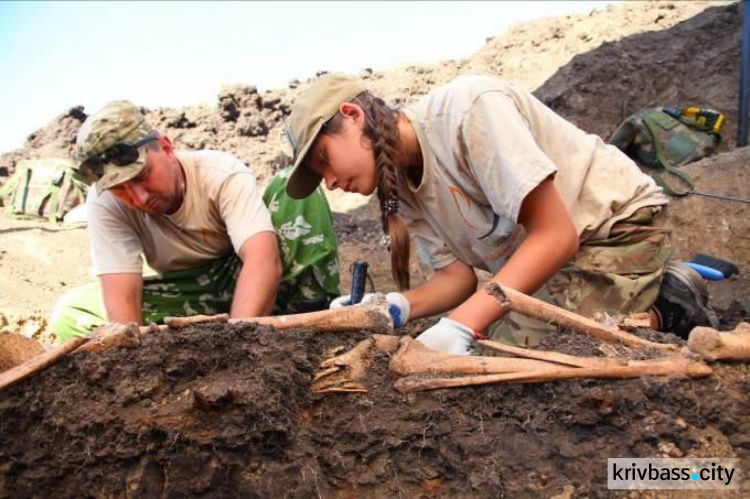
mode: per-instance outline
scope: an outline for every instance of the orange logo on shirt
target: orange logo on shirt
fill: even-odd
[[[477,228],[469,222],[464,215],[461,207],[461,203],[459,203],[459,196],[463,200],[463,204],[466,204],[468,210],[471,210],[471,200],[467,197],[465,193],[457,187],[453,186],[449,186],[449,191],[456,206],[458,212],[466,224],[473,229]]]
[[[208,240],[210,236],[213,237],[217,237],[220,235],[216,231],[212,231],[206,228],[201,227],[201,233],[204,244],[209,244]]]

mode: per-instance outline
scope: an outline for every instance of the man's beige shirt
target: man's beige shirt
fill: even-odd
[[[264,204],[254,176],[244,163],[231,154],[217,151],[203,151],[189,152],[179,151],[177,157],[185,173],[187,190],[182,206],[172,215],[152,215],[128,208],[107,190],[97,196],[94,188],[90,190],[87,200],[87,213],[94,271],[98,275],[116,273],[142,273],[144,256],[149,267],[160,273],[199,267],[233,252],[238,253],[243,243],[249,238],[262,231],[274,231],[269,212]]]
[[[402,201],[401,215],[418,242],[420,257],[434,269],[439,269],[458,259],[474,267],[496,273],[522,240],[524,232],[517,222],[521,205],[528,193],[551,175],[582,241],[605,238],[616,221],[626,218],[642,206],[667,204],[668,200],[660,188],[617,148],[606,144],[597,136],[586,133],[556,114],[528,92],[495,77],[470,75],[460,77],[428,94],[403,111],[416,130],[424,161],[423,177],[419,186],[410,184],[399,193]]]

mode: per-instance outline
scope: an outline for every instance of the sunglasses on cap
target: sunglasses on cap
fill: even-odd
[[[139,148],[148,143],[160,139],[154,136],[147,136],[137,141],[133,142],[126,141],[115,144],[101,153],[88,158],[81,163],[80,170],[90,172],[100,177],[104,174],[103,166],[110,163],[120,167],[129,165],[137,161],[140,155]]]

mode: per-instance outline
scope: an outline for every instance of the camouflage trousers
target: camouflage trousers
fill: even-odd
[[[288,171],[284,171],[272,179],[264,194],[264,201],[268,206],[277,237],[283,271],[274,307],[274,314],[302,312],[327,308],[331,299],[339,295],[339,274],[337,245],[330,208],[320,188],[305,200],[293,200],[287,196],[285,190]],[[236,254],[231,254],[201,267],[144,277],[142,299],[142,319],[144,324],[161,322],[166,316],[210,315],[229,312],[235,287],[242,263]],[[59,340],[88,335],[95,328],[105,322],[107,317],[99,282],[92,282],[69,291],[59,299],[53,310],[50,323]]]
[[[661,280],[672,255],[666,206],[651,206],[639,209],[630,217],[614,224],[608,237],[600,240],[583,242],[578,251],[534,296],[539,299],[587,317],[599,312],[612,315],[647,312],[658,296]],[[516,313],[511,313],[490,328],[488,335],[494,340],[514,345],[537,345],[545,335],[555,330],[555,326],[539,322]]]

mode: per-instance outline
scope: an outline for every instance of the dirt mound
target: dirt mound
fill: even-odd
[[[750,410],[748,366],[717,366],[712,376],[702,380],[657,377],[618,381],[572,381],[530,385],[490,386],[399,395],[393,388],[386,357],[379,358],[369,375],[369,394],[312,395],[308,388],[325,351],[337,345],[353,346],[365,333],[342,336],[295,332],[278,332],[246,325],[200,328],[145,336],[140,348],[105,351],[99,354],[77,353],[32,378],[0,394],[0,487],[3,496],[142,496],[351,497],[441,496],[484,497],[572,493],[577,496],[606,496],[606,457],[667,457],[738,456],[750,443]],[[562,333],[545,348],[597,354],[596,341],[579,335]]]
[[[666,105],[681,107],[691,105],[716,109],[725,113],[725,125],[722,130],[724,151],[736,146],[740,47],[742,15],[737,3],[709,8],[694,17],[663,30],[634,34],[604,43],[594,49],[576,56],[534,92],[540,99],[557,112],[585,130],[607,138],[624,118],[644,107]]]

